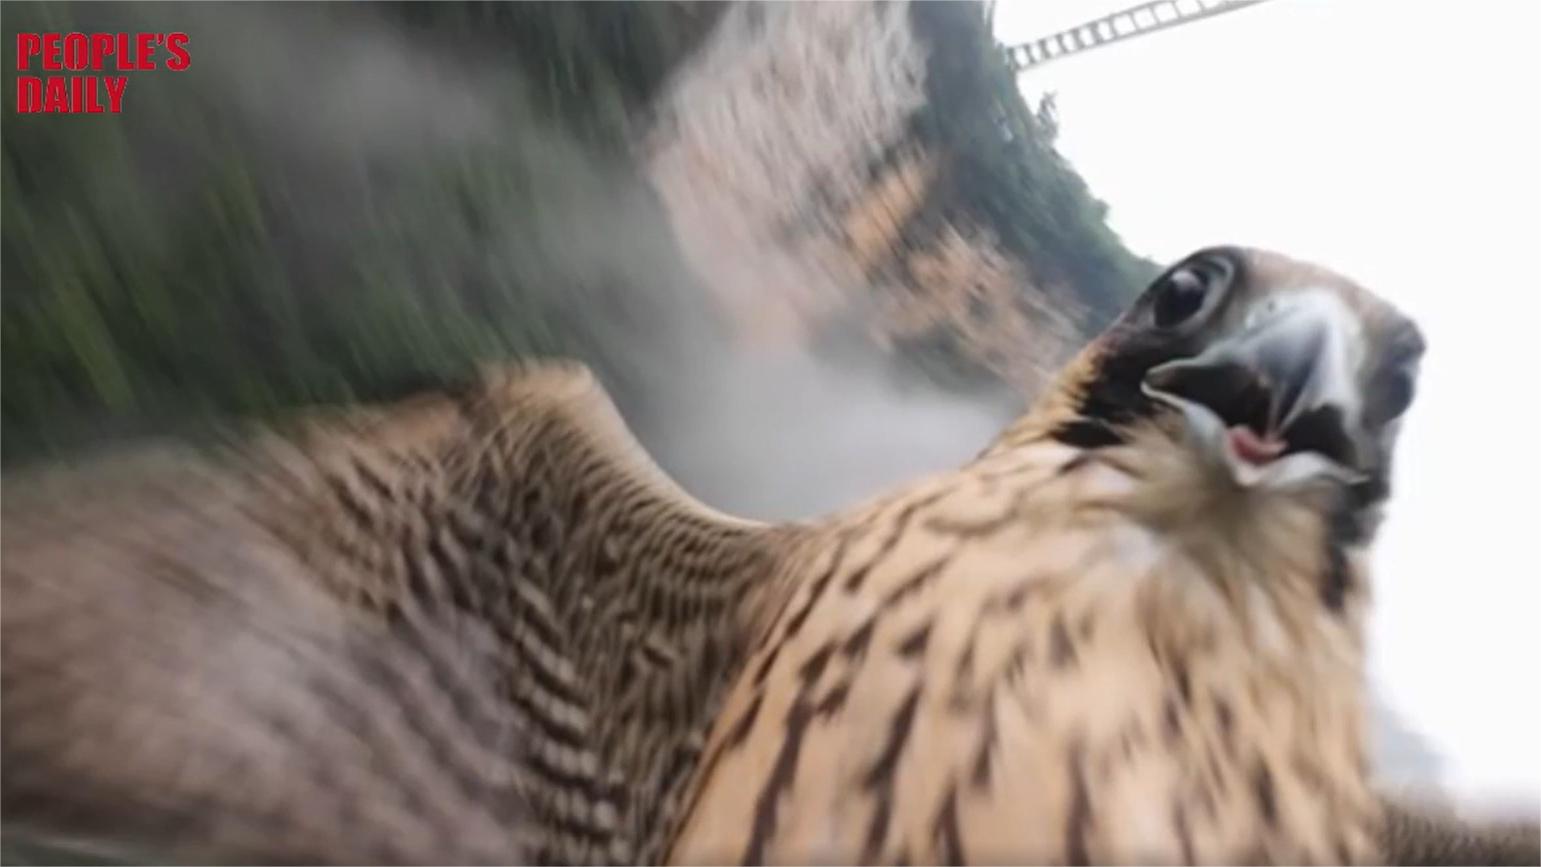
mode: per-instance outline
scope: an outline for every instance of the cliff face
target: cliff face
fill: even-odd
[[[1003,380],[1029,392],[1117,310],[1150,268],[1127,252],[1102,221],[1106,211],[1053,148],[1053,131],[1026,107],[991,37],[984,7],[971,3],[747,5],[728,10],[707,49],[680,71],[658,103],[658,124],[647,143],[649,176],[665,202],[686,257],[744,334],[756,341],[802,340],[838,323],[858,322],[897,356],[940,375]]]
[[[864,283],[861,251],[850,246],[837,227],[844,213],[873,191],[870,169],[905,135],[905,122],[924,102],[924,56],[900,5],[836,4],[745,4],[733,7],[720,23],[709,46],[682,69],[656,106],[657,125],[647,143],[649,177],[664,200],[686,256],[716,298],[751,340],[775,340],[803,334],[814,322],[847,305]]]

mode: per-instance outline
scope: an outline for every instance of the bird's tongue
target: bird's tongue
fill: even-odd
[[[1283,440],[1271,437],[1265,438],[1260,436],[1249,427],[1244,425],[1238,425],[1229,428],[1227,432],[1230,447],[1239,458],[1253,465],[1266,464],[1281,455],[1287,447]]]

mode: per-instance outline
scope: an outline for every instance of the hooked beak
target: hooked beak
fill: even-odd
[[[1362,400],[1355,376],[1364,341],[1357,320],[1336,295],[1318,290],[1266,298],[1249,311],[1237,332],[1222,337],[1197,356],[1160,365],[1148,371],[1142,385],[1147,395],[1179,408],[1204,451],[1219,458],[1241,486],[1285,487],[1324,476],[1352,483],[1361,479],[1357,441]]]

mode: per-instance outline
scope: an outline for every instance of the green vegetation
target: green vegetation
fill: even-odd
[[[993,35],[987,11],[976,3],[915,3],[910,6],[914,27],[932,53],[926,82],[927,104],[912,120],[914,136],[950,156],[944,181],[936,185],[934,194],[946,200],[924,210],[947,212],[955,223],[981,223],[995,231],[1006,249],[1032,264],[1042,278],[1071,286],[1094,313],[1096,328],[1119,312],[1152,275],[1155,265],[1132,254],[1106,223],[1107,205],[1094,197],[1080,175],[1054,147],[1057,130],[1052,109],[1038,114],[1027,105]]]
[[[3,386],[0,409],[6,463],[129,433],[195,429],[226,414],[261,415],[298,404],[386,396],[419,383],[463,374],[479,359],[555,353],[585,358],[621,389],[635,383],[635,363],[616,328],[639,333],[666,327],[666,300],[689,281],[671,265],[672,238],[623,151],[628,126],[669,70],[708,30],[716,11],[683,4],[520,4],[426,3],[376,6],[22,5],[6,8],[4,39],[24,30],[181,30],[191,33],[191,69],[131,74],[122,115],[8,115],[3,129]],[[644,270],[665,286],[628,285],[631,269]],[[8,67],[3,87],[12,95],[16,70]]]
[[[442,2],[432,0],[386,5],[385,11],[455,47],[469,43],[492,56],[514,58],[528,77],[534,99],[544,114],[563,117],[581,130],[585,138],[600,145],[619,144],[627,121],[638,109],[644,108],[676,64],[702,42],[728,5],[718,2],[637,3],[614,0],[607,2],[528,2],[514,3]]]
[[[676,250],[665,217],[626,150],[668,72],[711,32],[722,5],[680,3],[433,3],[385,4],[19,4],[6,7],[3,38],[12,46],[17,31],[184,31],[190,34],[191,69],[132,73],[121,115],[7,115],[3,129],[3,294],[0,298],[0,457],[9,465],[136,433],[195,432],[231,414],[262,417],[305,403],[385,398],[423,384],[463,376],[480,360],[560,353],[590,362],[626,407],[710,315]],[[1102,221],[1105,210],[1053,148],[1051,125],[1024,106],[976,3],[915,3],[912,20],[931,51],[927,104],[913,119],[914,144],[948,155],[916,236],[949,222],[985,226],[1042,274],[1079,292],[1100,316],[1118,308],[1149,265],[1130,256]],[[940,337],[945,365],[967,368],[966,353]],[[16,70],[9,65],[2,86],[14,95]]]
[[[1158,266],[1131,253],[1107,224],[1107,206],[1093,195],[1082,178],[1056,148],[1057,124],[1051,99],[1037,111],[1027,105],[992,33],[990,7],[974,2],[917,2],[910,5],[912,25],[929,52],[925,104],[911,119],[911,137],[901,147],[942,155],[941,174],[903,232],[912,244],[924,246],[935,233],[949,227],[982,227],[997,237],[1006,253],[1031,265],[1040,286],[1022,286],[1024,293],[1041,291],[1046,284],[1068,288],[1086,309],[1072,312],[1086,339],[1100,331],[1156,273]],[[960,332],[942,327],[900,345],[907,361],[927,377],[957,387],[992,383],[996,374],[985,368]]]

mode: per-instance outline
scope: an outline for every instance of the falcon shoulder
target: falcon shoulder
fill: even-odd
[[[697,504],[662,476],[637,446],[591,375],[574,365],[491,371],[482,384],[457,394],[432,394],[383,409],[316,414],[283,434],[263,432],[228,455],[150,454],[7,484],[0,671],[3,676],[3,812],[7,841],[60,842],[79,852],[159,859],[413,863],[634,861],[654,858],[727,679],[752,643],[763,585],[797,531],[731,519]]]

